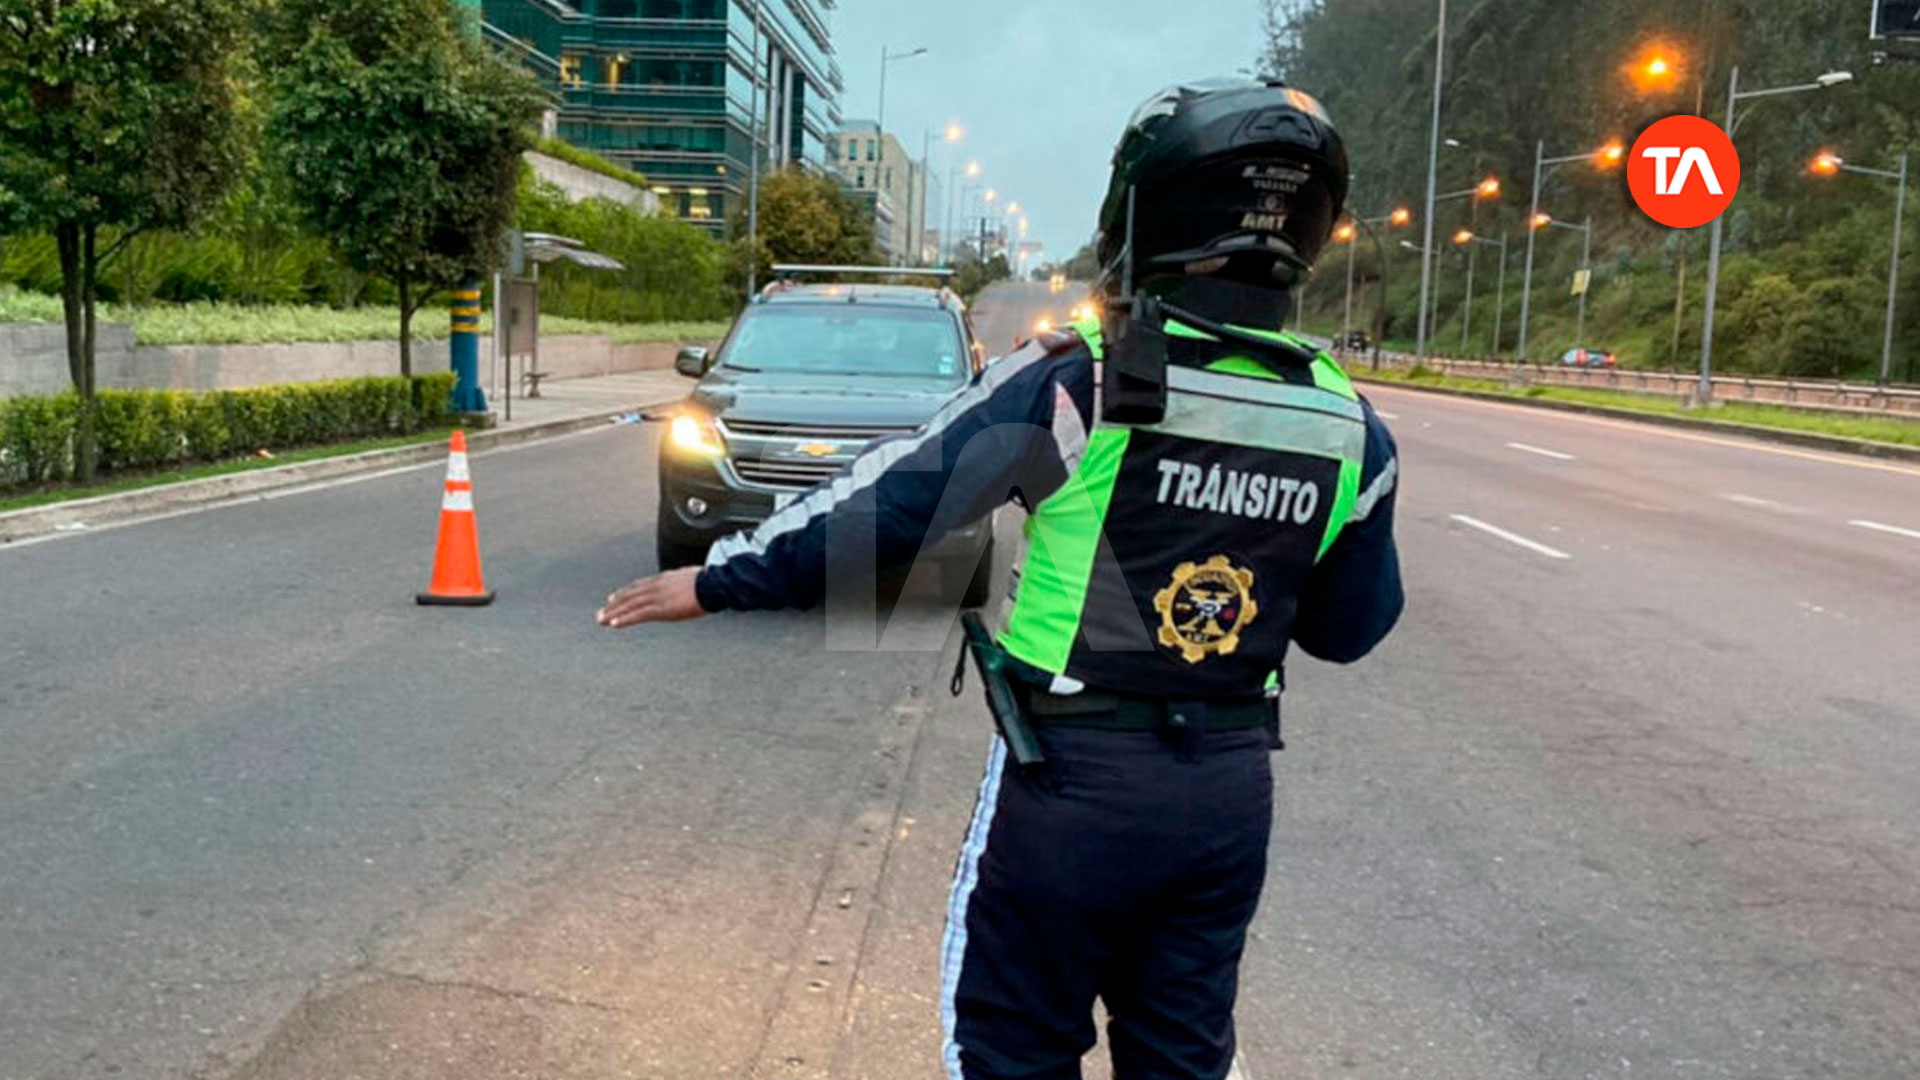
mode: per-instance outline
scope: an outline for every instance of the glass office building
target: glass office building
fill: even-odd
[[[667,212],[719,232],[728,215],[744,203],[750,164],[756,57],[763,91],[758,109],[765,141],[761,149],[762,170],[794,164],[825,168],[830,137],[840,126],[838,101],[844,87],[827,23],[835,0],[481,0],[483,30],[489,39],[544,80],[555,97],[552,134],[642,173]]]

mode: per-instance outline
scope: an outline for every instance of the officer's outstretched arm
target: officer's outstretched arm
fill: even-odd
[[[1092,407],[1092,367],[1088,353],[1076,343],[1036,342],[991,365],[914,436],[878,443],[834,479],[768,519],[754,532],[726,538],[715,544],[696,584],[701,607],[709,611],[809,608],[821,603],[828,581],[910,565],[922,550],[948,533],[986,516],[1017,492],[1032,506],[1064,483],[1070,470],[1066,458],[1076,451],[1062,429],[1086,431]]]
[[[1311,574],[1301,597],[1292,639],[1308,654],[1330,662],[1350,663],[1361,659],[1382,641],[1393,628],[1405,605],[1393,526],[1400,463],[1390,432],[1368,403],[1368,443],[1359,499],[1347,527]]]

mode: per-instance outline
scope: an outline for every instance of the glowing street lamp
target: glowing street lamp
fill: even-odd
[[[1476,187],[1476,197],[1485,200],[1495,199],[1501,196],[1502,188],[1500,180],[1496,177],[1489,176]]]
[[[1501,350],[1504,283],[1508,260],[1508,237],[1504,232],[1498,240],[1478,236],[1470,229],[1462,229],[1452,238],[1455,244],[1464,247],[1478,245],[1498,248],[1500,254],[1493,345],[1493,354],[1497,357]],[[1470,349],[1475,267],[1474,261],[1469,258],[1466,288],[1466,297],[1462,322],[1462,355],[1467,354]]]
[[[1895,181],[1897,186],[1893,224],[1892,252],[1882,360],[1878,384],[1883,389],[1888,386],[1890,379],[1897,301],[1897,288],[1902,250],[1904,205],[1908,183],[1909,156],[1904,152],[1900,155],[1896,170],[1884,170],[1852,165],[1831,151],[1823,151],[1812,160],[1809,168],[1816,176],[1833,177],[1845,172]]]
[[[1628,76],[1642,94],[1673,89],[1681,80],[1680,68],[1681,64],[1678,52],[1663,43],[1654,43],[1629,64]]]
[[[1531,204],[1527,220],[1530,224],[1523,277],[1521,311],[1516,353],[1516,364],[1523,364],[1528,356],[1530,317],[1531,287],[1534,263],[1535,233],[1554,223],[1551,217],[1540,211],[1540,200],[1544,183],[1559,166],[1575,162],[1587,162],[1600,169],[1616,168],[1624,161],[1626,148],[1622,140],[1615,138],[1596,149],[1582,153],[1551,157],[1546,156],[1544,139],[1537,141]]]
[[[1530,232],[1529,250],[1532,246],[1531,233],[1550,228],[1581,232],[1583,236],[1582,271],[1589,286],[1580,290],[1576,330],[1576,344],[1584,347],[1584,327],[1586,315],[1587,298],[1591,282],[1591,253],[1593,232],[1591,216],[1582,225],[1575,225],[1558,221],[1549,214],[1542,212],[1535,214],[1532,220],[1533,228]],[[1517,362],[1524,363],[1525,356],[1523,352]],[[1523,302],[1523,320],[1527,309]]]
[[[1412,211],[1404,206],[1399,206],[1380,216],[1350,218],[1335,229],[1333,237],[1336,241],[1348,245],[1347,289],[1343,320],[1341,349],[1350,338],[1353,322],[1353,301],[1355,286],[1357,243],[1359,232],[1364,229],[1373,240],[1381,276],[1380,304],[1376,314],[1375,338],[1384,330],[1386,290],[1385,276],[1387,264],[1376,227],[1383,224],[1398,228],[1410,225],[1413,219]],[[1377,369],[1378,354],[1376,349],[1373,362]]]

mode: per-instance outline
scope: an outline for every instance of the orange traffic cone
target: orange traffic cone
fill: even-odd
[[[464,432],[456,430],[452,436],[448,469],[438,531],[437,547],[429,590],[415,597],[420,605],[476,607],[490,604],[496,596],[484,586],[466,443]]]

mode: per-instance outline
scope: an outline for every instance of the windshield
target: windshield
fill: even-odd
[[[957,382],[966,378],[965,349],[953,316],[944,310],[891,308],[840,304],[767,306],[750,309],[742,318],[720,361],[727,367],[755,371],[926,378]]]

